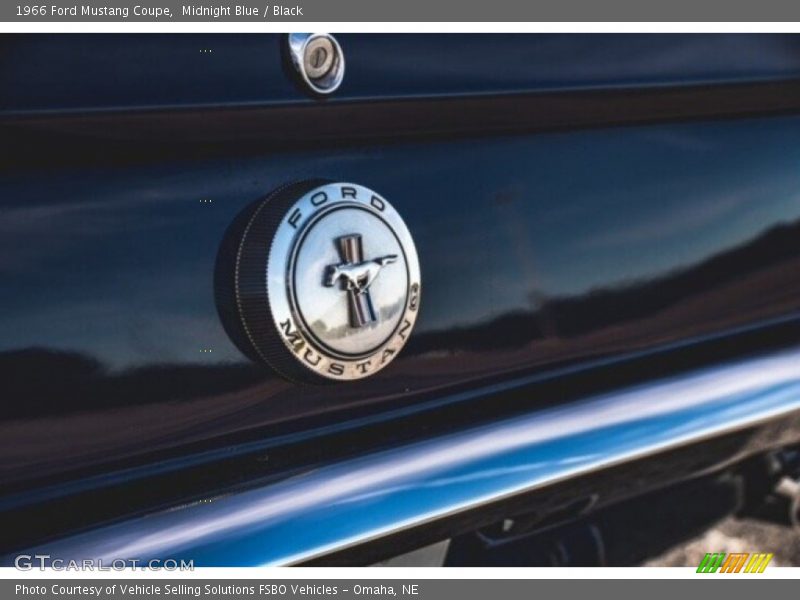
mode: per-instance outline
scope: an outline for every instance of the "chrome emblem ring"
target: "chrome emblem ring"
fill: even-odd
[[[283,376],[296,381],[317,382],[360,379],[377,373],[396,357],[409,338],[419,311],[421,288],[419,263],[412,237],[402,218],[387,200],[370,189],[351,183],[306,182],[283,187],[247,209],[230,229],[218,259],[216,281],[218,304],[226,329],[238,346],[249,356],[261,361]]]

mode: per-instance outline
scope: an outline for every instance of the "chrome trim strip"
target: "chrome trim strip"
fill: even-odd
[[[788,352],[705,370],[545,410],[332,465],[264,487],[119,523],[41,546],[25,553],[49,554],[54,558],[141,559],[175,557],[195,560],[195,565],[230,566],[296,563],[520,493],[637,458],[723,434],[800,410],[800,348]]]

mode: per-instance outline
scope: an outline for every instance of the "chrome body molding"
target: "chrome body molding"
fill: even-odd
[[[183,557],[201,565],[295,564],[448,516],[609,467],[768,422],[800,411],[800,348],[787,352],[730,364],[611,393],[319,468],[263,487],[115,524],[47,544],[30,551],[62,558],[120,558]]]

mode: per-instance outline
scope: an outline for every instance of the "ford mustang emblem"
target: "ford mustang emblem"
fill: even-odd
[[[244,353],[291,380],[315,382],[358,379],[374,374],[390,363],[404,346],[416,321],[421,293],[420,272],[416,251],[408,228],[391,204],[376,192],[352,183],[305,182],[283,187],[246,209],[231,227],[219,255],[216,276],[217,302],[223,322],[232,339]]]

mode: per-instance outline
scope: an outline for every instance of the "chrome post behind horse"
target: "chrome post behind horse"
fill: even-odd
[[[368,290],[362,293],[343,277],[342,280],[342,289],[347,289],[349,322],[351,327],[358,328],[378,320]],[[344,263],[353,264],[363,263],[363,252],[362,239],[360,233],[339,237],[337,241],[341,258]]]

